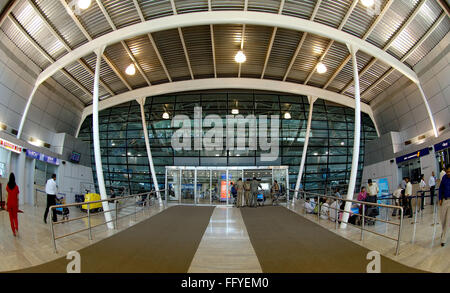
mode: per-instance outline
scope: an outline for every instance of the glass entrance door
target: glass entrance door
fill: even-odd
[[[196,203],[199,204],[211,204],[211,190],[210,186],[211,182],[211,170],[203,170],[199,169],[201,170],[197,170],[197,189],[196,196],[197,198]]]
[[[280,169],[277,168],[273,169],[273,184],[275,184],[275,180],[278,184],[279,193],[278,191],[279,202],[280,202],[286,203],[289,199],[290,201],[288,189],[289,183],[287,182],[288,178],[288,173],[286,169]]]
[[[195,170],[182,170],[181,175],[181,199],[180,203],[189,204],[195,204]]]
[[[166,184],[167,191],[166,202],[170,203],[174,203],[174,202],[178,203],[180,199],[180,194],[181,190],[180,188],[181,170],[177,169],[169,169],[168,168],[166,177],[167,185]]]

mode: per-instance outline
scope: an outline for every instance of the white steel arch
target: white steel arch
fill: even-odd
[[[315,87],[296,83],[273,80],[264,80],[257,78],[208,78],[210,79],[187,80],[150,86],[123,93],[99,102],[99,110],[101,110],[134,100],[140,97],[147,97],[180,92],[203,90],[226,89],[236,89],[259,90],[310,96],[316,97],[349,107],[355,109],[355,100],[345,95]],[[361,102],[361,111],[369,115],[372,120],[379,136],[378,128],[370,105]],[[91,105],[84,109],[80,123],[78,127],[77,136],[84,120],[87,116],[93,113],[93,106]]]

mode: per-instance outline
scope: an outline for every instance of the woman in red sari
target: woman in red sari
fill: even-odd
[[[9,179],[6,189],[7,193],[7,198],[6,202],[7,210],[9,213],[11,227],[14,237],[18,232],[18,219],[17,215],[19,211],[18,206],[19,201],[18,200],[19,189],[15,181],[15,177],[14,173],[11,173]]]

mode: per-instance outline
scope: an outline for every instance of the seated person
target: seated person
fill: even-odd
[[[329,207],[328,200],[325,198],[324,198],[320,200],[323,202],[320,207],[320,218],[323,219],[329,219]]]
[[[339,210],[340,208],[340,204],[338,200],[334,200],[329,209],[329,214],[330,220],[334,222],[338,217]]]
[[[314,199],[315,198],[306,198],[304,205],[305,209],[306,209],[306,213],[311,214],[315,213],[314,212],[314,209],[316,205]]]

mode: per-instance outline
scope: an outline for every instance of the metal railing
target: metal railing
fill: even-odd
[[[45,194],[43,195],[47,195],[47,193],[45,191],[38,188],[35,188],[34,197],[34,202],[33,206],[36,207],[37,207],[38,198],[37,193],[39,192]],[[64,197],[67,195],[64,193],[57,193],[57,195],[62,195]]]
[[[361,214],[357,214],[360,219],[361,223],[360,227],[361,231],[360,241],[364,240],[364,231],[370,232],[379,236],[384,237],[397,242],[396,247],[396,255],[400,254],[399,253],[401,238],[403,223],[403,207],[394,205],[390,205],[354,200],[350,200],[333,196],[307,192],[299,189],[298,193],[303,199],[310,198],[317,198],[316,206],[318,204],[317,215],[318,222],[320,222],[321,210],[321,206],[320,199],[323,198],[337,200],[340,202],[347,202],[359,204],[362,208],[361,209]],[[387,219],[382,219],[374,217],[368,216],[365,214],[366,210],[366,206],[378,207],[392,209],[398,209],[400,212],[400,223],[390,221]],[[382,222],[393,225],[398,227],[397,237],[396,238],[388,236],[388,235],[376,232],[372,230],[366,229],[365,225],[366,219],[368,219],[377,222],[377,221]],[[329,210],[334,210],[335,216],[335,228],[338,229],[339,217],[339,212],[346,213],[352,213],[341,209],[337,207],[333,207],[329,206]],[[347,219],[346,224],[349,224]]]
[[[145,205],[148,209],[154,200],[155,191],[119,197],[109,198],[102,200],[93,201],[59,205],[49,206],[50,214],[53,214],[53,210],[74,207],[80,207],[86,204],[86,215],[54,222],[51,219],[51,233],[55,254],[57,251],[56,240],[70,236],[85,231],[89,231],[89,240],[93,240],[92,233],[92,229],[99,226],[114,222],[115,229],[118,229],[118,220],[135,214],[135,220],[136,220],[138,209],[138,203],[142,203],[142,211]],[[99,215],[107,213],[114,213],[114,217],[109,221],[104,221],[96,225],[92,225],[91,220],[91,213],[90,209],[91,205],[106,202],[111,202],[113,201],[115,205],[114,208],[107,211],[96,212],[95,215]],[[63,235],[55,236],[55,225],[81,220],[87,218],[87,227]],[[134,206],[134,212],[127,214],[123,216],[119,216],[119,211],[125,208],[132,207]],[[129,199],[135,199],[132,204],[124,205],[118,204],[121,202]],[[140,196],[141,200],[145,196],[145,200],[137,201]]]

